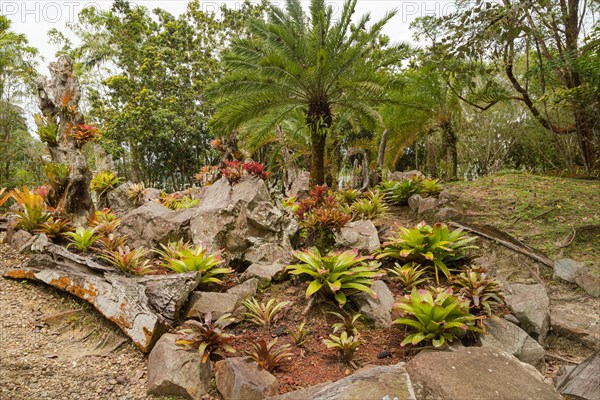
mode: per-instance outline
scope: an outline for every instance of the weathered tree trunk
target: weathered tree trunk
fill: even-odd
[[[380,170],[383,170],[384,166],[384,162],[385,152],[387,145],[388,135],[388,131],[389,130],[385,129],[382,134],[380,141],[379,148],[378,152],[377,165]]]
[[[86,159],[81,150],[81,146],[71,134],[75,126],[84,123],[84,118],[78,108],[81,92],[78,79],[74,76],[72,59],[62,55],[56,62],[50,63],[49,68],[51,76],[49,80],[40,76],[36,82],[40,109],[47,121],[58,126],[57,141],[48,144],[48,146],[53,162],[69,166],[68,176],[63,184],[53,186],[48,198],[52,206],[62,210],[73,219],[76,224],[83,224],[94,209],[89,189],[91,174]]]
[[[437,160],[434,139],[434,135],[435,131],[431,128],[426,135],[426,159],[428,174],[433,178],[437,177]]]
[[[332,125],[333,120],[330,107],[326,100],[322,100],[314,103],[309,104],[309,108],[306,121],[310,129],[311,139],[311,154],[310,177],[310,187],[325,184],[325,173],[324,169],[327,133]]]
[[[94,153],[96,164],[96,171],[103,171],[107,170],[110,171],[114,171],[115,169],[112,157],[99,143],[94,143]]]
[[[457,179],[457,166],[458,162],[457,155],[457,138],[455,133],[451,122],[449,118],[444,118],[440,124],[443,134],[443,146],[445,153],[446,164],[450,167],[448,171],[450,179]]]

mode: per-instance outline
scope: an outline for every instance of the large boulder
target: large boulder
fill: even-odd
[[[157,247],[159,243],[165,244],[170,241],[177,241],[181,239],[185,241],[191,240],[190,229],[190,222],[195,212],[193,208],[176,211],[171,210],[156,202],[149,202],[144,205],[133,210],[123,216],[119,230],[120,233],[128,236],[128,242],[131,247],[136,248],[141,247],[152,248]]]
[[[401,400],[416,400],[409,377],[404,367],[404,362],[389,366],[377,366],[360,370],[349,376],[332,383],[323,384],[295,391],[269,398],[269,400],[369,400],[379,400],[387,398]]]
[[[136,204],[133,200],[129,198],[129,191],[132,187],[134,183],[126,182],[121,184],[114,189],[109,192],[106,197],[108,203],[108,207],[112,210],[119,213],[123,213],[128,212],[136,208]]]
[[[374,298],[365,293],[360,293],[354,297],[354,300],[357,304],[360,312],[365,318],[369,322],[376,328],[388,328],[392,326],[391,312],[394,305],[394,297],[387,285],[382,281],[379,280],[374,282],[371,288],[378,297]]]
[[[569,370],[565,375],[557,379],[557,388],[562,395],[569,399],[588,400],[595,400],[600,399],[600,351],[596,351],[595,353],[583,362]]]
[[[224,250],[224,255],[231,260],[245,261],[247,263],[261,263],[288,262],[291,256],[292,248],[289,237],[297,229],[297,225],[284,211],[281,207],[272,201],[267,187],[263,181],[257,177],[245,176],[238,182],[231,184],[224,178],[207,187],[203,187],[197,194],[200,203],[195,212],[190,224],[192,240],[196,243],[204,243],[213,251]]]
[[[380,244],[378,233],[376,228],[371,220],[360,220],[351,222],[345,225],[335,236],[336,246],[343,248],[347,248],[356,249],[363,253],[369,254],[372,253],[379,248]]]
[[[192,318],[201,319],[210,312],[212,316],[213,320],[218,318],[227,313],[233,313],[237,306],[239,297],[237,295],[228,293],[206,292],[198,292],[191,293],[189,307],[186,313],[186,318]]]
[[[286,194],[289,196],[294,196],[300,199],[307,197],[309,193],[310,189],[310,173],[307,171],[300,171],[297,176],[293,180],[289,189]]]
[[[554,279],[559,278],[563,280],[571,283],[575,283],[577,277],[581,275],[582,273],[587,272],[587,267],[585,264],[571,259],[566,258],[564,259],[556,260],[554,264]]]
[[[516,325],[504,319],[495,317],[485,321],[487,333],[481,337],[482,346],[489,346],[498,348],[516,357],[521,361],[530,364],[539,369],[543,369],[545,352],[544,348],[524,331]]]
[[[437,212],[438,206],[438,201],[436,198],[430,197],[426,197],[428,198],[424,198],[419,201],[418,210],[418,214],[422,216],[425,215],[433,215]]]
[[[178,335],[172,334],[166,334],[161,337],[148,357],[148,370],[147,393],[151,395],[164,396],[182,396],[189,399],[201,400],[210,388],[212,373],[211,362],[202,363],[196,351],[185,351],[174,343]]]
[[[537,399],[552,400],[559,400],[563,398],[549,385],[544,383],[542,375],[531,365],[523,363],[513,356],[498,349],[486,347],[464,347],[451,351],[423,351],[405,365],[413,385],[417,398],[425,400],[470,399],[496,399],[529,400]]]
[[[508,289],[508,294],[506,298],[507,303],[515,317],[519,320],[520,326],[535,339],[544,346],[545,339],[550,326],[550,311],[549,307],[550,303],[545,287],[541,284],[530,285],[524,284],[511,284]]]
[[[595,297],[600,297],[600,276],[592,273],[588,270],[577,277],[574,281],[589,295]]]
[[[224,400],[259,400],[276,395],[278,392],[278,384],[276,378],[267,371],[261,368],[254,362],[250,362],[242,357],[233,357],[217,362],[215,366],[216,373],[215,374],[216,385]]]

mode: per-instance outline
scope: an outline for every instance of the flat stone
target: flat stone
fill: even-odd
[[[164,396],[182,396],[189,399],[200,400],[210,389],[212,374],[211,362],[202,363],[200,358],[196,351],[185,351],[174,343],[178,335],[172,334],[166,334],[161,337],[148,357],[148,370],[147,393],[151,395]]]
[[[360,293],[354,296],[354,301],[358,304],[360,313],[364,316],[366,320],[373,324],[374,328],[388,328],[392,326],[391,312],[394,305],[394,300],[393,295],[387,285],[382,281],[379,280],[374,282],[371,288],[377,295],[376,300],[366,293]]]
[[[345,249],[356,249],[362,253],[370,254],[377,250],[380,245],[377,228],[376,228],[371,220],[360,220],[351,222],[345,225],[335,236],[336,246]]]
[[[189,307],[186,313],[186,318],[196,318],[200,319],[205,316],[208,312],[211,312],[213,320],[217,319],[227,313],[232,313],[235,311],[238,300],[238,296],[229,293],[203,292],[196,291],[192,293],[189,303]]]
[[[541,344],[543,345],[550,326],[550,320],[549,299],[544,285],[540,284],[529,285],[523,284],[511,284],[508,289],[508,294],[506,298],[507,303],[515,317],[519,320],[521,328],[523,329]]]
[[[444,207],[439,210],[435,215],[434,219],[437,221],[445,221],[459,219],[462,215],[459,211],[454,208],[450,207]]]
[[[284,265],[280,264],[272,264],[268,265],[258,264],[253,264],[244,271],[240,277],[240,281],[243,282],[252,278],[256,278],[260,281],[266,281],[270,282],[276,274],[284,269]]]
[[[50,243],[48,237],[44,233],[40,233],[42,234],[35,235],[30,238],[28,242],[23,245],[19,250],[20,253],[35,252],[42,252]]]
[[[432,197],[427,197],[429,198],[424,198],[419,201],[418,212],[419,215],[429,214],[433,214],[436,212],[438,205],[438,200]]]
[[[565,337],[576,341],[596,350],[600,350],[600,316],[592,312],[586,312],[582,310],[573,308],[568,305],[557,305],[550,308],[551,318],[551,326],[552,332],[556,335]]]
[[[246,299],[254,296],[257,292],[259,284],[259,278],[251,278],[229,289],[226,293],[233,295],[237,297],[237,305],[241,304],[242,301]]]
[[[335,382],[318,385],[269,398],[269,400],[378,400],[385,398],[403,400],[416,400],[411,382],[403,363],[394,365],[365,368]]]
[[[566,258],[555,261],[554,266],[554,279],[559,278],[563,280],[571,283],[575,283],[577,277],[588,270],[587,266],[585,264],[571,259]]]
[[[568,398],[588,400],[596,400],[600,399],[600,351],[596,351],[593,355],[580,364],[571,369],[561,380],[557,387],[561,394]]]
[[[587,271],[576,277],[575,281],[585,292],[591,296],[596,297],[600,297],[600,276],[595,275],[588,271]]]
[[[16,250],[18,251],[22,248],[32,239],[33,235],[27,231],[21,229],[21,230],[16,231],[12,236],[10,241],[10,245]]]
[[[244,357],[233,357],[217,362],[215,366],[216,373],[215,374],[216,385],[224,400],[259,400],[276,395],[278,392],[278,384],[276,378],[269,372],[261,368],[254,362],[248,362]]]
[[[411,380],[418,399],[499,399],[524,400],[542,399],[547,400],[562,400],[560,394],[555,391],[553,387],[545,383],[541,374],[532,366],[522,362],[510,354],[498,349],[487,347],[460,347],[450,351],[423,351],[417,355],[405,366]]]

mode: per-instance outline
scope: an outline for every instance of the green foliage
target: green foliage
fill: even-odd
[[[100,236],[96,241],[95,244],[97,248],[100,252],[105,253],[118,252],[119,248],[124,248],[127,240],[127,236],[122,236],[115,233],[109,233]]]
[[[73,232],[73,227],[70,221],[66,219],[60,218],[55,218],[51,217],[48,221],[40,224],[38,229],[34,230],[38,233],[43,233],[52,241],[60,240],[61,238],[65,237],[67,232]]]
[[[485,274],[472,269],[467,269],[452,279],[452,286],[457,292],[457,293],[470,301],[470,311],[476,315],[486,315],[491,316],[494,310],[505,305],[504,293],[501,287],[500,282]]]
[[[357,322],[364,317],[361,313],[352,314],[332,312],[327,312],[332,315],[333,315],[341,321],[332,325],[333,333],[335,333],[339,331],[344,332],[351,336],[355,336],[359,334],[358,333]]]
[[[395,262],[395,267],[392,269],[388,269],[389,272],[394,275],[395,280],[400,282],[405,288],[410,289],[423,283],[427,282],[429,279],[427,276],[427,271],[419,265],[413,262],[414,263],[408,263],[402,266]]]
[[[247,311],[243,314],[246,320],[247,320],[258,326],[262,326],[269,328],[282,316],[282,312],[286,306],[290,304],[290,301],[286,301],[278,302],[274,299],[270,299],[267,303],[260,303],[253,297],[249,299],[244,300],[242,304],[246,307]]]
[[[94,228],[86,228],[81,226],[76,228],[75,232],[67,232],[63,234],[71,239],[72,243],[68,244],[66,248],[75,247],[79,252],[87,253],[91,249],[98,237]]]
[[[111,171],[101,171],[92,178],[90,184],[90,190],[96,192],[99,197],[105,196],[107,194],[117,186],[121,179],[117,177],[115,173]]]
[[[346,331],[342,331],[340,336],[330,335],[330,339],[323,339],[324,344],[330,349],[335,349],[340,355],[344,361],[349,363],[352,362],[353,357],[355,352],[359,346],[363,343],[359,335],[349,335]]]
[[[356,200],[351,206],[351,211],[354,219],[374,219],[386,215],[388,211],[388,207],[384,201],[384,195],[379,192],[368,192],[365,198]]]
[[[51,216],[46,210],[43,197],[31,191],[24,185],[22,189],[16,188],[9,193],[11,198],[15,200],[20,209],[16,211],[18,227],[33,233],[36,229],[40,228],[41,224],[48,221]]]
[[[175,342],[178,346],[183,346],[186,350],[193,349],[197,350],[202,362],[206,363],[211,353],[216,353],[222,350],[228,353],[234,353],[235,349],[229,344],[236,338],[232,334],[225,332],[226,327],[236,321],[228,312],[215,321],[212,321],[212,315],[209,311],[205,316],[203,321],[189,320],[183,324],[183,329],[179,329],[179,336]]]
[[[389,239],[384,245],[377,258],[388,257],[405,261],[412,261],[426,265],[434,265],[436,280],[439,285],[439,278],[438,269],[442,271],[446,277],[451,277],[447,264],[451,262],[457,262],[465,256],[465,250],[476,247],[468,245],[476,238],[467,236],[460,228],[451,232],[446,224],[438,223],[432,227],[422,222],[411,228],[399,226]]]
[[[208,249],[201,244],[193,248],[189,243],[185,243],[181,240],[178,242],[170,243],[166,245],[160,244],[162,250],[155,250],[161,257],[162,261],[161,265],[178,273],[194,272],[196,271],[201,272],[200,283],[221,283],[221,276],[233,272],[232,268],[217,267],[223,262],[218,256],[208,253]]]
[[[57,145],[59,130],[59,126],[50,119],[46,117],[39,115],[34,116],[37,126],[37,132],[39,137],[41,141],[45,143],[49,146],[55,146]]]
[[[298,347],[302,347],[305,343],[310,332],[310,331],[306,326],[306,320],[299,324],[299,325],[289,332],[290,335]]]
[[[250,340],[251,349],[247,354],[249,359],[257,362],[259,366],[269,372],[274,370],[284,359],[289,357],[292,355],[289,350],[291,346],[287,344],[275,348],[277,341],[277,337],[268,343],[263,339],[257,340],[259,341]]]
[[[336,198],[339,202],[344,203],[348,205],[352,205],[359,197],[360,195],[360,191],[356,189],[341,189],[343,190],[339,190],[335,193],[336,197]]]
[[[441,347],[448,341],[452,342],[460,331],[478,331],[475,325],[478,318],[469,313],[469,303],[454,295],[451,288],[438,290],[432,289],[425,289],[419,290],[413,288],[411,294],[395,306],[405,313],[406,317],[395,320],[394,323],[407,326],[417,331],[405,338],[401,344],[403,346],[407,344],[417,345],[422,342],[427,343],[431,342],[434,347]]]
[[[149,252],[150,251],[142,247],[132,250],[126,246],[122,247],[118,247],[117,250],[107,250],[99,257],[110,265],[125,273],[136,275],[144,275],[153,273],[154,271],[149,264],[149,260],[145,259]]]
[[[419,181],[419,193],[424,197],[435,196],[443,190],[443,186],[439,183],[439,179],[424,179]]]
[[[383,195],[385,199],[388,203],[399,205],[406,205],[411,196],[420,192],[419,182],[415,179],[408,179],[401,181],[390,181],[382,182],[379,186],[379,190]]]
[[[296,213],[299,207],[298,200],[296,196],[292,196],[288,198],[284,198],[281,202],[281,203],[284,208],[288,208],[294,213]]]
[[[144,183],[134,183],[129,187],[127,194],[128,199],[132,201],[136,206],[142,205],[146,199],[146,194],[145,196],[146,190]]]
[[[179,210],[194,207],[199,204],[199,199],[193,199],[187,195],[182,196],[178,194],[169,194],[162,192],[159,199],[155,200],[158,202],[168,208],[172,210]]]
[[[43,169],[46,176],[51,185],[58,187],[64,186],[67,181],[70,168],[68,164],[63,164],[51,162],[44,165]]]
[[[307,275],[311,281],[306,291],[306,297],[309,298],[316,293],[321,293],[325,295],[334,297],[341,307],[345,304],[348,296],[361,292],[365,292],[375,298],[376,294],[370,288],[373,283],[373,278],[381,275],[378,271],[380,264],[374,261],[368,261],[370,257],[360,256],[356,251],[332,252],[323,257],[317,248],[294,252],[294,257],[300,260],[302,264],[289,265],[285,268],[293,275]]]

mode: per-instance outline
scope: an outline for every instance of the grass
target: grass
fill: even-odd
[[[567,257],[584,262],[600,273],[600,229],[578,232],[572,243],[566,247],[560,247],[574,230],[583,226],[600,225],[600,181],[543,176],[514,172],[507,172],[480,178],[470,182],[455,182],[447,184],[448,189],[452,192],[460,195],[459,203],[467,212],[470,221],[491,224],[509,233],[530,246],[539,249],[554,259]]]

